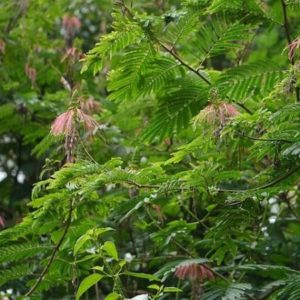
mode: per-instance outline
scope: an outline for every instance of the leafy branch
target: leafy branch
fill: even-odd
[[[70,227],[72,218],[73,206],[72,200],[70,200],[70,204],[69,208],[68,215],[65,225],[63,233],[61,237],[56,245],[53,250],[49,260],[47,264],[42,272],[34,284],[30,289],[25,295],[25,297],[27,297],[31,296],[38,287],[39,285],[43,280],[45,276],[49,270],[54,260],[56,255],[59,250]]]

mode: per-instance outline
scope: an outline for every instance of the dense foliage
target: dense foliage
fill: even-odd
[[[0,214],[0,299],[137,299],[199,299],[206,300],[261,299],[300,299],[300,160],[300,27],[300,0],[249,0],[121,1],[71,0],[47,1],[6,0],[0,3],[0,148],[1,193]]]

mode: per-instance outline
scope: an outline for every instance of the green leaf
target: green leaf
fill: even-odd
[[[219,77],[217,81],[217,85],[221,94],[228,97],[233,100],[239,100],[256,96],[260,96],[268,94],[274,88],[276,84],[283,76],[283,72],[277,65],[272,62],[264,61],[256,61],[258,62],[251,63],[233,68],[226,71]]]
[[[156,284],[151,284],[153,285],[149,285],[148,288],[150,289],[159,290],[160,288],[160,286]]]
[[[115,292],[113,292],[111,293],[104,298],[104,300],[116,300],[120,299],[120,295]]]
[[[76,300],[79,300],[82,295],[90,288],[98,282],[105,276],[98,274],[94,274],[90,275],[84,279],[83,280],[80,285],[77,291],[76,296]]]
[[[114,243],[110,241],[106,241],[102,247],[103,250],[110,256],[117,261],[118,259],[118,253]]]
[[[104,271],[104,267],[102,266],[96,266],[91,269],[102,272]]]
[[[207,102],[208,96],[208,90],[207,86],[197,80],[192,80],[187,78],[185,79],[181,79],[177,81],[173,81],[172,85],[168,87],[165,95],[160,96],[158,108],[148,127],[144,129],[141,137],[142,139],[151,141],[155,139],[162,142],[163,138],[172,136],[174,132],[178,132],[188,127],[190,123],[191,118],[197,114],[204,107]]]
[[[165,292],[173,292],[177,293],[178,292],[182,292],[182,290],[176,287],[166,287],[162,290]]]
[[[75,256],[78,252],[88,240],[91,240],[91,236],[87,234],[86,234],[82,236],[76,241],[76,242],[74,246],[74,250],[73,251]]]
[[[126,275],[139,278],[147,279],[151,281],[160,281],[157,277],[151,274],[141,273],[126,271],[125,270],[123,274]]]
[[[207,59],[212,57],[217,56],[230,51],[235,51],[243,47],[243,41],[248,39],[250,35],[250,31],[251,27],[237,22],[232,23],[224,18],[217,17],[213,17],[210,21],[201,28],[199,33],[199,37],[196,41],[197,43],[200,39],[202,43],[198,43],[198,47],[196,48],[199,53],[200,61],[203,62]]]
[[[82,248],[85,243],[95,237],[97,237],[104,233],[113,229],[109,227],[105,228],[100,228],[90,229],[83,235],[77,240],[74,246],[74,255],[76,255],[81,248]]]

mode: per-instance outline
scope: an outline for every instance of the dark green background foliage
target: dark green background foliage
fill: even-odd
[[[0,299],[204,299],[208,300],[261,299],[300,299],[300,130],[300,0],[197,0],[175,1],[33,0],[5,0],[0,2],[0,256]]]

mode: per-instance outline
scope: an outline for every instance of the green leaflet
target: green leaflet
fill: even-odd
[[[250,284],[244,283],[231,283],[233,284],[225,285],[211,285],[211,288],[207,289],[203,296],[202,295],[202,299],[207,300],[216,300],[220,299],[225,300],[230,300],[235,299],[244,300],[249,299],[248,293],[251,291],[252,287]]]
[[[98,274],[92,274],[85,278],[84,278],[82,282],[81,282],[76,294],[76,300],[79,300],[84,293],[98,282],[105,276]]]
[[[30,275],[33,270],[32,266],[31,266],[28,264],[21,264],[14,266],[10,267],[10,269],[2,270],[0,272],[0,286],[4,285],[7,282],[12,280],[19,279],[27,275]]]
[[[119,13],[114,13],[115,21],[113,25],[114,29],[111,33],[104,36],[100,40],[93,49],[89,51],[84,61],[84,65],[81,71],[83,73],[90,69],[94,75],[98,72],[102,70],[105,59],[111,59],[111,57],[119,51],[133,44],[140,43],[144,36],[143,30],[141,28],[138,24],[124,17],[119,15]]]
[[[141,138],[144,140],[152,140],[156,138],[160,141],[167,136],[172,136],[176,132],[188,127],[191,118],[199,112],[201,108],[203,108],[208,98],[208,91],[207,87],[198,84],[193,81],[185,80],[187,81],[181,80],[177,83],[183,87],[175,88],[171,87],[169,92],[159,100],[159,107],[152,120],[142,134]]]
[[[202,25],[200,29],[197,33],[195,38],[194,45],[196,53],[199,57],[199,64],[201,64],[206,60],[213,57],[229,52],[233,52],[245,46],[242,43],[250,38],[252,26],[247,25],[237,22],[233,22],[233,23],[224,17],[217,17],[213,17],[213,18],[205,24]]]
[[[217,80],[216,85],[220,93],[223,97],[227,97],[231,100],[242,100],[247,99],[253,97],[257,95],[261,96],[266,95],[273,89],[278,81],[283,78],[284,72],[277,66],[272,62],[261,61],[243,65],[228,70],[223,73]]]
[[[0,263],[7,262],[12,262],[16,261],[23,260],[29,257],[35,256],[44,252],[48,250],[52,250],[50,246],[44,246],[37,243],[32,242],[28,242],[26,243],[18,243],[6,246],[7,247],[0,248]]]

